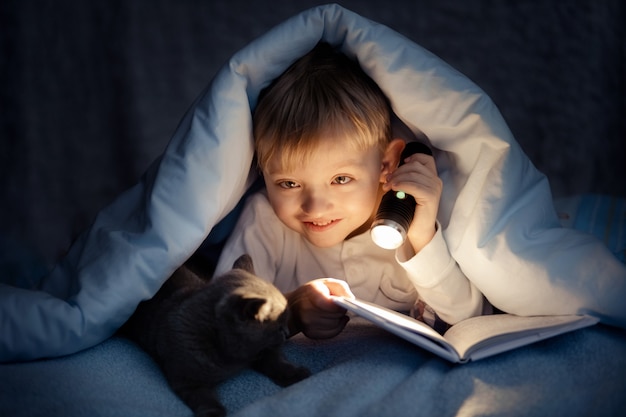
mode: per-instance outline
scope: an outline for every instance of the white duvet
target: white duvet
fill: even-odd
[[[596,238],[559,226],[546,177],[537,171],[516,142],[495,105],[480,88],[431,53],[383,25],[369,21],[335,4],[308,10],[284,22],[234,55],[186,114],[162,157],[148,170],[140,182],[100,212],[92,227],[73,245],[67,257],[44,279],[37,290],[0,285],[0,361],[24,360],[68,354],[94,345],[109,337],[130,316],[138,303],[154,294],[166,278],[199,247],[216,224],[232,210],[254,178],[252,163],[251,111],[261,89],[320,40],[329,41],[357,60],[388,96],[397,115],[415,133],[424,132],[433,147],[444,186],[439,218],[451,252],[466,274],[496,307],[520,315],[589,313],[608,323],[626,327],[626,268]]]

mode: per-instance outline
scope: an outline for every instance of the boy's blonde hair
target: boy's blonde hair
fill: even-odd
[[[391,139],[391,112],[388,100],[375,82],[365,74],[358,64],[334,49],[328,43],[319,43],[313,50],[298,60],[261,93],[253,118],[255,143],[258,164],[262,171],[267,169],[269,161],[276,157],[280,168],[290,170],[304,162],[308,154],[317,147],[321,138],[327,137],[331,138],[346,137],[353,141],[353,148],[363,150],[377,145],[382,153]]]

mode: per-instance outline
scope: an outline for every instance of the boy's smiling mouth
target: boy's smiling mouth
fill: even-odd
[[[335,219],[331,220],[327,220],[309,221],[305,221],[303,222],[307,228],[313,231],[323,231],[328,229],[337,224],[340,220],[341,219]]]

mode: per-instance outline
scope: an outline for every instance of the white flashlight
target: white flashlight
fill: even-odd
[[[416,205],[415,199],[401,191],[396,191],[390,190],[383,197],[370,230],[372,240],[381,248],[392,250],[401,246],[406,239],[407,231],[413,219]],[[411,155],[417,153],[424,153],[432,156],[432,152],[429,147],[419,142],[409,142],[406,145],[400,157],[400,162],[399,166],[403,164],[405,159]]]

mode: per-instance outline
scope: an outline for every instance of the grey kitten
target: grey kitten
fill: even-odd
[[[251,257],[244,255],[236,261],[232,270],[212,280],[203,279],[186,266],[179,268],[152,299],[141,303],[131,318],[122,329],[122,333],[137,343],[153,357],[162,369],[171,387],[184,402],[193,410],[196,416],[223,416],[227,412],[217,397],[216,386],[246,367],[250,367],[266,375],[278,385],[287,386],[302,380],[311,374],[307,369],[287,362],[280,349],[288,336],[288,317],[287,300],[275,286],[254,275]]]

